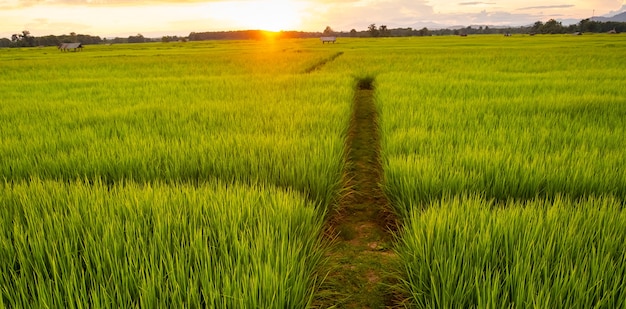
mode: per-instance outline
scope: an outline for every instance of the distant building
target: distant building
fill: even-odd
[[[73,51],[78,51],[82,50],[83,46],[82,43],[61,43],[63,44],[59,45],[58,49],[65,52],[68,51],[72,50]]]

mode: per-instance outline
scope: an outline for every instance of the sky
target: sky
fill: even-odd
[[[323,31],[327,25],[336,31],[366,30],[370,24],[385,25],[389,28],[405,27],[434,29],[457,26],[484,25],[499,26],[506,25],[519,26],[552,19],[561,20],[565,26],[593,16],[613,16],[626,10],[626,0],[416,0],[346,0],[342,1],[320,0],[245,0],[230,1],[219,0],[0,0],[0,37],[10,38],[11,34],[28,30],[33,36],[58,35],[73,33],[104,37],[126,37],[139,34],[149,37],[159,37],[163,35],[174,35],[185,36],[192,32],[257,29],[275,31],[284,30]]]

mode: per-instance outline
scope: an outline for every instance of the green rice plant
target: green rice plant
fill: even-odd
[[[603,42],[616,40],[601,36],[577,41],[570,37],[546,39],[530,42],[529,36],[505,41],[500,37],[471,38],[471,46],[461,45],[448,49],[457,38],[428,39],[414,50],[404,46],[387,54],[397,61],[386,61],[389,67],[376,78],[378,104],[380,109],[386,191],[397,206],[457,194],[480,194],[502,200],[510,198],[531,199],[537,196],[547,197],[562,194],[574,197],[608,194],[626,198],[626,153],[626,122],[626,99],[614,82],[619,79],[626,64],[619,51],[626,49],[622,42],[608,48]],[[402,207],[401,212],[411,211]]]
[[[12,50],[0,56],[0,91],[4,92],[0,107],[0,178],[3,182],[0,194],[0,288],[1,304],[10,307],[118,307],[301,308],[308,306],[319,279],[316,270],[322,256],[319,237],[326,208],[336,196],[342,179],[344,140],[351,112],[352,79],[316,71],[307,75],[302,72],[313,64],[338,54],[334,51],[312,48],[311,42],[287,41],[278,43],[246,42],[93,46],[80,53],[56,53],[51,49]]]
[[[398,246],[400,278],[410,306],[421,308],[482,308],[505,307],[576,308],[623,308],[625,261],[622,245],[626,234],[623,207],[626,184],[625,124],[626,101],[615,81],[620,79],[626,63],[620,55],[626,44],[606,36],[596,36],[582,40],[568,37],[515,38],[511,40],[485,36],[464,40],[456,37],[381,41],[352,54],[346,53],[345,60],[373,63],[370,68],[355,68],[374,77],[382,136],[382,154],[385,176],[383,186],[405,224]],[[346,68],[349,63],[335,63]]]
[[[440,200],[430,202],[423,211],[419,205],[412,205],[414,210],[407,219],[398,250],[403,264],[399,267],[405,272],[404,288],[411,297],[416,308],[619,308],[626,306],[626,252],[623,245],[626,241],[626,214],[623,210],[623,201],[612,197],[590,197],[578,201],[560,196],[551,200],[539,199],[523,203],[511,201],[498,203],[493,200],[473,195],[465,197],[445,197]]]
[[[44,307],[82,308],[86,307],[269,308],[305,308],[310,302],[313,290],[319,280],[314,270],[322,258],[318,240],[322,213],[300,193],[266,185],[250,186],[209,182],[194,186],[188,184],[138,183],[127,181],[110,186],[98,180],[89,183],[82,181],[61,182],[35,179],[29,181],[0,182],[0,303],[11,308]]]
[[[626,196],[625,97],[615,82],[623,79],[625,42],[616,36],[582,36],[501,37],[497,36],[378,39],[346,39],[336,46],[322,45],[315,39],[266,42],[208,42],[99,46],[77,53],[57,53],[52,49],[16,49],[0,53],[0,179],[4,180],[1,197],[0,246],[2,304],[9,306],[124,307],[307,307],[317,278],[314,270],[320,259],[317,240],[325,207],[337,196],[344,166],[344,144],[356,81],[368,77],[374,87],[383,141],[384,188],[406,223],[398,249],[405,288],[417,307],[623,307],[624,283],[624,226],[623,201]]]
[[[312,199],[326,205],[333,199],[341,180],[344,137],[350,115],[351,87],[352,80],[339,78],[331,74],[315,74],[315,78],[301,73],[309,64],[334,55],[333,51],[313,49],[289,41],[282,43],[209,43],[160,48],[158,44],[136,49],[105,46],[81,53],[48,55],[31,61],[21,60],[0,59],[10,64],[2,69],[0,91],[7,94],[0,105],[0,157],[0,179],[19,180],[35,177],[48,179],[73,180],[79,178],[100,179],[111,184],[128,178],[138,182],[194,182],[212,179],[252,183],[258,182],[294,188],[307,194]]]

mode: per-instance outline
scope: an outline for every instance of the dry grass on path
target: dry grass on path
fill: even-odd
[[[392,249],[393,236],[390,232],[396,228],[395,217],[381,188],[382,169],[379,157],[380,148],[376,109],[374,103],[372,78],[360,83],[355,95],[353,116],[347,142],[348,154],[347,169],[345,173],[344,195],[338,204],[337,209],[328,217],[327,234],[333,241],[327,257],[329,274],[316,302],[316,307],[327,308],[379,308],[392,307],[397,300],[392,288],[394,277],[391,272],[397,257]]]

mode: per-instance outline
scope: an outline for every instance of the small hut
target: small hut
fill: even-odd
[[[327,43],[331,43],[332,41],[333,45],[336,41],[336,37],[320,37],[320,39],[323,44]]]
[[[64,52],[70,51],[70,50],[75,52],[77,51],[81,51],[83,47],[82,43],[61,43],[63,44],[59,45],[58,49]]]

